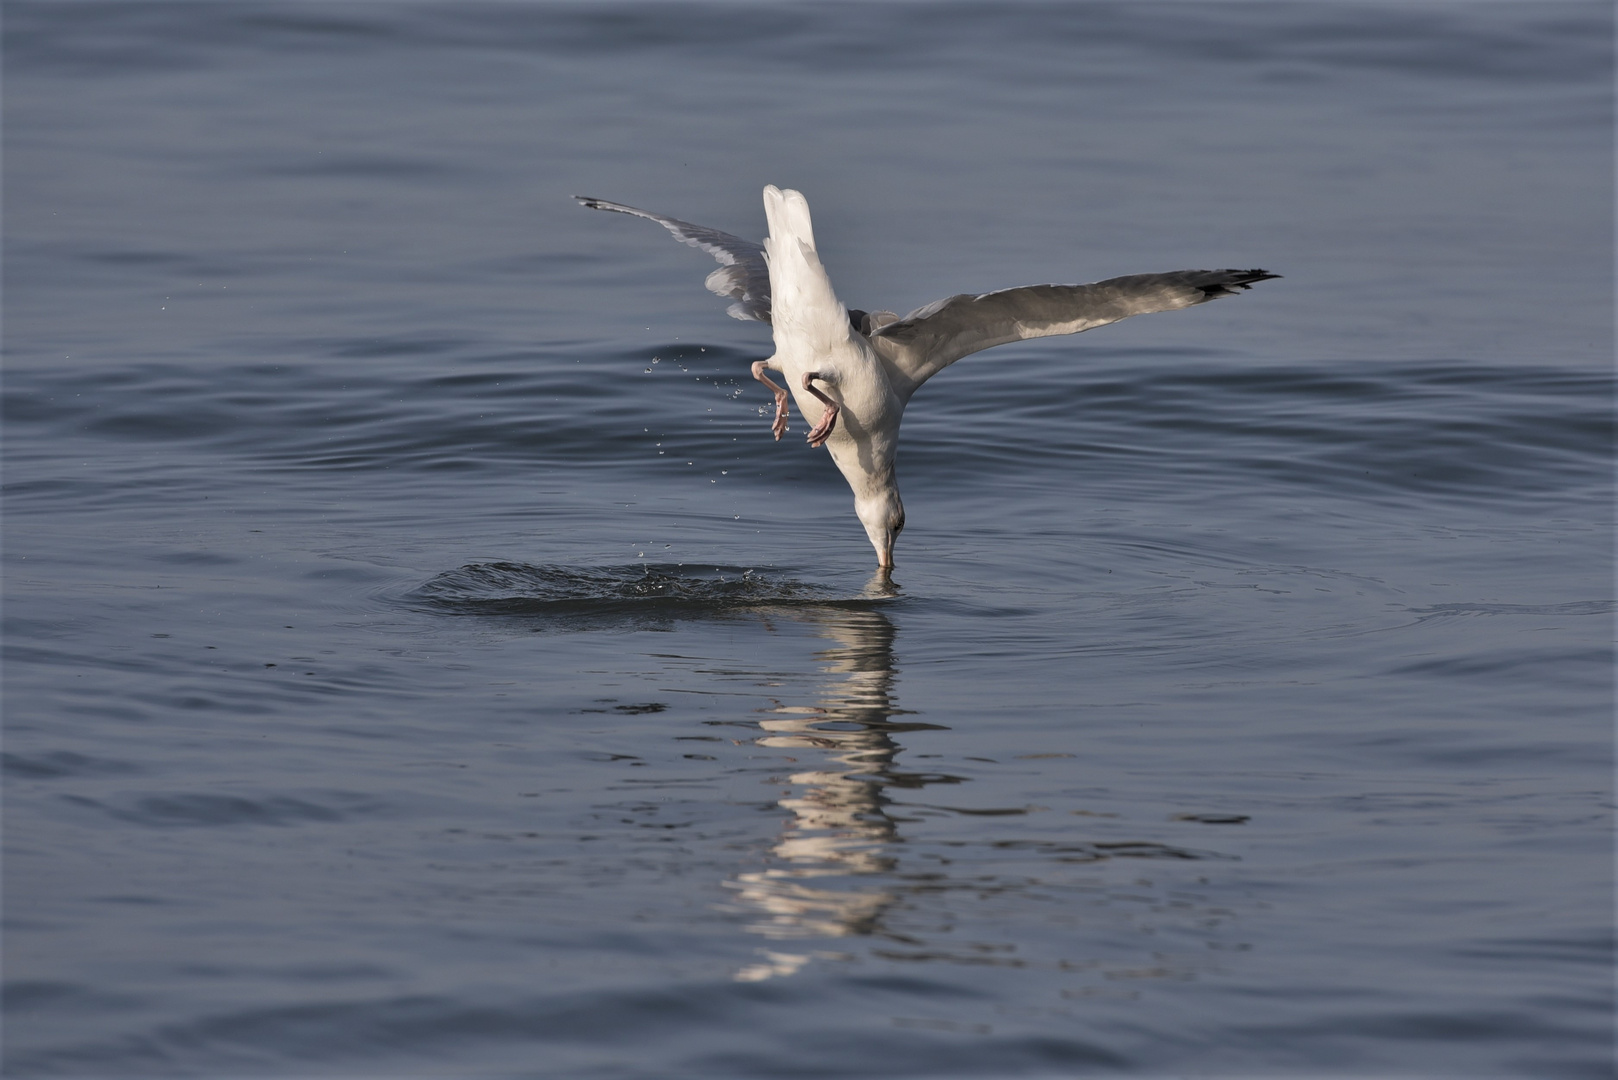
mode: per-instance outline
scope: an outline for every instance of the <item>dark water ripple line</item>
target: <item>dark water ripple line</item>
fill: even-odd
[[[0,774],[15,780],[49,780],[135,774],[141,769],[130,762],[81,754],[72,751],[54,750],[31,755],[11,752],[0,753]]]
[[[1150,841],[1128,840],[1078,843],[1036,840],[999,840],[995,841],[935,841],[939,846],[948,848],[981,847],[1009,851],[1027,851],[1057,862],[1096,862],[1113,859],[1129,859],[1187,861],[1210,860],[1240,861],[1240,856],[1202,849],[1196,849]],[[974,887],[964,882],[962,888]]]
[[[1456,617],[1497,616],[1582,616],[1612,614],[1618,607],[1618,602],[1605,599],[1542,605],[1467,603],[1442,604],[1423,608],[1409,608],[1405,610],[1418,617],[1417,622]]]
[[[155,828],[229,827],[252,826],[288,827],[307,824],[332,824],[375,814],[383,807],[373,795],[336,791],[312,796],[285,794],[250,795],[191,792],[171,792],[97,799],[79,795],[61,795],[62,801],[122,823]]]

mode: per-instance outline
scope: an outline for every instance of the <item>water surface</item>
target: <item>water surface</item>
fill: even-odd
[[[5,31],[6,1075],[61,1076],[1558,1076],[1611,1076],[1611,9],[1602,4],[1038,5],[8,4]],[[710,265],[648,223],[582,211],[567,196],[596,194],[757,237],[766,181],[805,190],[832,278],[851,305],[905,310],[953,292],[1195,266],[1264,266],[1286,276],[1237,299],[974,356],[927,385],[909,410],[899,468],[909,517],[892,583],[879,578],[844,485],[822,453],[768,436],[768,396],[746,374],[770,341],[700,289]]]

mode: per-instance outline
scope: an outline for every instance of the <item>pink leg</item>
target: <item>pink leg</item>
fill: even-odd
[[[803,387],[826,405],[826,409],[820,420],[808,433],[807,440],[810,446],[817,447],[823,445],[834,429],[840,407],[835,402],[813,386],[811,381],[822,376],[817,372],[810,372],[803,376]]]
[[[776,402],[776,411],[772,426],[772,432],[777,442],[787,430],[789,410],[789,400],[787,390],[773,381],[765,374],[766,367],[764,361],[753,362],[751,370],[754,378],[761,382],[773,392]]]

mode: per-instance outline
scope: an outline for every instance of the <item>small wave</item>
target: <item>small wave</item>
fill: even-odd
[[[1598,615],[1611,614],[1618,606],[1609,600],[1590,600],[1555,604],[1532,605],[1493,603],[1452,603],[1409,609],[1422,623],[1434,618],[1461,616],[1527,615],[1531,616]]]
[[[1059,862],[1094,862],[1123,858],[1182,860],[1239,860],[1238,856],[1147,841],[1088,842],[1010,841],[995,841],[991,846],[998,848],[1017,848],[1036,851]]]
[[[769,608],[864,607],[885,598],[877,589],[855,596],[824,586],[783,578],[752,568],[728,566],[649,564],[585,568],[503,562],[469,564],[432,578],[406,595],[405,601],[437,611],[458,614],[544,617],[641,615],[707,617]]]
[[[100,812],[116,820],[151,827],[239,826],[248,825],[288,826],[306,824],[324,824],[342,821],[357,813],[376,810],[375,799],[354,793],[335,792],[306,797],[278,795],[250,796],[184,792],[172,792],[101,800],[77,795],[63,795],[64,801],[83,808]]]
[[[0,754],[0,773],[7,777],[23,780],[50,779],[114,775],[137,772],[136,766],[124,761],[86,756],[69,751],[51,751],[35,755],[8,753]]]

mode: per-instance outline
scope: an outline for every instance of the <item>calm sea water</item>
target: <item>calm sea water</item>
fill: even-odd
[[[1605,4],[1400,3],[959,5],[7,4],[4,31],[6,1076],[439,1077],[1612,1076],[1611,7]],[[900,466],[910,521],[887,589],[831,463],[794,435],[775,445],[748,363],[769,353],[767,329],[730,321],[700,282],[712,265],[647,222],[579,210],[571,193],[621,200],[756,238],[766,181],[807,193],[833,280],[852,306],[907,309],[954,292],[1187,267],[1263,266],[1286,276],[1235,300],[973,356],[927,386],[910,408]]]

